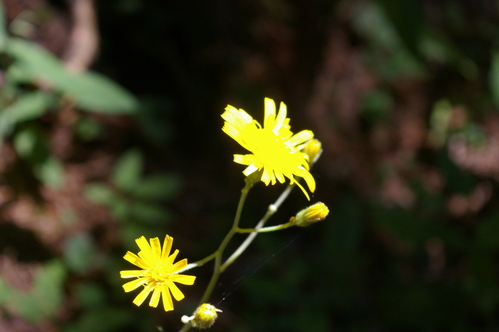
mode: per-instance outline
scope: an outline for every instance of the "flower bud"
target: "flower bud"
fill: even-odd
[[[314,138],[307,142],[304,147],[302,151],[308,155],[309,157],[309,164],[311,165],[315,163],[319,158],[322,153],[322,144],[319,140]]]
[[[293,220],[295,225],[301,227],[305,227],[317,222],[321,221],[325,219],[329,212],[329,210],[325,204],[321,202],[318,202],[304,209],[297,213]]]
[[[198,307],[192,316],[183,316],[181,319],[184,324],[190,323],[192,327],[200,329],[207,329],[211,327],[214,323],[218,316],[216,312],[223,312],[212,305],[207,303],[204,303]]]

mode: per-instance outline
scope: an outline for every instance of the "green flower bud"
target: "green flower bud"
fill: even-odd
[[[190,323],[192,327],[200,329],[207,329],[211,327],[214,323],[218,316],[216,312],[223,312],[212,305],[207,303],[204,303],[198,307],[192,316],[183,316],[181,319],[184,324]]]

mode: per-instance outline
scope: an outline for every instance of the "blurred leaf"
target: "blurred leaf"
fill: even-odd
[[[14,145],[16,149],[20,156],[27,160],[34,166],[38,165],[44,162],[49,158],[50,154],[49,146],[44,134],[45,134],[39,126],[35,125],[31,126],[25,126],[19,131],[18,131],[14,137]]]
[[[44,184],[53,188],[57,189],[62,187],[65,180],[63,164],[59,159],[54,156],[50,156],[42,162],[34,166],[35,174]]]
[[[135,201],[132,205],[131,212],[132,216],[138,220],[138,221],[150,223],[156,223],[160,222],[165,223],[171,220],[171,213],[166,209],[156,205],[149,203],[145,202]]]
[[[132,207],[129,201],[121,197],[116,197],[110,202],[109,207],[114,218],[121,222],[125,222],[130,221],[131,215]]]
[[[408,50],[407,46],[402,40],[399,32],[393,22],[388,18],[388,14],[375,2],[365,2],[357,9],[352,21],[353,26],[359,33],[367,38],[371,45],[372,50],[366,54],[366,62],[377,71],[380,76],[388,80],[394,80],[399,77],[407,76],[417,78],[423,78],[426,74],[426,70],[419,60]]]
[[[87,72],[76,74],[71,73],[66,70],[59,59],[42,47],[32,42],[16,38],[11,38],[7,46],[7,50],[12,56],[18,60],[20,66],[30,80],[34,82],[39,81],[50,84],[55,89],[70,97],[83,109],[103,113],[132,113],[137,107],[137,101],[130,93],[112,81],[105,77],[96,73],[91,72]]]
[[[136,252],[137,246],[135,240],[141,236],[147,237],[147,239],[151,238],[158,237],[158,229],[156,225],[143,224],[135,223],[124,223],[121,232],[122,241],[124,247],[133,252]]]
[[[429,140],[437,147],[442,147],[448,138],[449,130],[449,126],[453,107],[447,99],[443,99],[436,102],[433,107],[431,114],[430,123]]]
[[[89,308],[90,310],[83,312],[79,319],[64,329],[65,332],[86,332],[90,331],[95,332],[100,332],[123,331],[128,329],[133,321],[133,317],[124,313],[122,310],[116,308],[108,307],[98,306],[93,308]]]
[[[414,0],[377,0],[377,2],[387,15],[394,26],[397,33],[407,48],[411,53],[417,57],[420,55],[419,49],[419,45],[425,20],[422,4],[418,1]]]
[[[61,305],[63,297],[63,283],[66,273],[65,269],[60,262],[55,261],[42,266],[35,274],[33,288],[27,292],[22,291],[12,287],[6,283],[0,278],[0,304],[14,314],[18,315],[31,322],[37,322],[45,319],[55,314]]]
[[[454,65],[461,75],[468,79],[477,79],[479,72],[479,68],[475,62],[469,58],[465,56],[463,52],[452,43],[449,39],[442,35],[437,34],[435,31],[429,31],[422,36],[421,47],[421,51],[429,61],[437,61],[441,63]]]
[[[27,128],[17,132],[13,139],[13,143],[17,153],[24,158],[29,158],[33,153],[35,149],[39,133],[35,132],[34,128]]]
[[[490,88],[492,95],[492,99],[497,109],[498,107],[499,109],[499,51],[494,51],[492,54],[491,61],[491,65],[489,75],[489,80]]]
[[[169,175],[152,175],[144,178],[132,193],[136,197],[146,199],[150,199],[163,200],[170,199],[176,196],[179,191],[181,186],[181,182],[179,178],[175,176]]]
[[[92,72],[85,72],[73,77],[74,79],[71,86],[60,90],[69,94],[77,103],[80,108],[92,111],[97,111],[103,113],[133,113],[137,107],[137,102],[134,96],[111,80],[99,74]]]
[[[91,141],[97,138],[101,133],[103,129],[102,124],[88,117],[80,117],[74,125],[74,130],[76,135],[81,139],[85,141]]]
[[[14,293],[14,289],[2,279],[2,277],[0,274],[0,303],[1,305],[5,305],[13,297],[12,293]]]
[[[6,18],[5,7],[4,9],[3,1],[0,1],[0,51],[3,51],[7,42],[8,36],[6,26],[7,28]]]
[[[35,91],[20,96],[10,105],[3,109],[0,113],[0,135],[5,135],[16,124],[20,122],[35,119],[44,114],[48,109],[52,100],[51,96],[45,92],[41,91]]]
[[[120,157],[115,166],[112,176],[112,182],[120,189],[124,191],[130,191],[138,186],[139,184],[143,167],[143,159],[141,153],[137,150],[129,150]]]
[[[94,283],[85,282],[78,285],[76,291],[76,296],[81,307],[90,309],[96,307],[105,303],[105,295],[103,289],[98,285]]]
[[[35,283],[34,296],[38,304],[47,317],[56,313],[62,302],[64,295],[64,290],[63,285],[66,274],[66,271],[62,263],[58,261],[54,261],[44,266],[37,274],[35,278]]]
[[[64,255],[65,261],[69,268],[74,271],[78,273],[84,273],[88,271],[91,266],[92,261],[95,254],[95,246],[92,239],[88,234],[84,233],[80,233],[72,236],[67,239],[65,245],[64,251]]]
[[[115,195],[113,191],[105,184],[101,183],[91,183],[86,186],[84,192],[84,196],[89,200],[95,203],[99,204],[108,205],[112,200]]]

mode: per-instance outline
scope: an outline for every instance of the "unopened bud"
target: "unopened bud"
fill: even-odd
[[[308,155],[309,157],[309,164],[311,165],[315,163],[319,158],[322,153],[322,144],[319,140],[314,138],[307,142],[302,151]]]
[[[318,202],[304,209],[297,213],[293,220],[295,225],[301,227],[305,227],[317,222],[321,221],[327,217],[329,210],[325,204],[321,202]]]
[[[182,316],[181,321],[185,324],[189,323],[192,327],[200,329],[207,329],[211,327],[214,323],[218,316],[216,312],[223,312],[212,305],[207,303],[204,303],[198,307],[192,316]]]

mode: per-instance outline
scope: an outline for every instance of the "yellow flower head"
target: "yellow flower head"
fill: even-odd
[[[174,309],[171,293],[177,302],[181,300],[185,297],[175,284],[176,283],[191,285],[194,283],[196,276],[178,274],[178,272],[187,266],[187,259],[173,263],[179,251],[177,250],[170,255],[173,240],[174,239],[166,234],[163,246],[162,248],[158,238],[151,238],[149,243],[144,236],[135,240],[140,250],[137,256],[131,252],[127,252],[124,259],[141,268],[143,270],[126,270],[120,272],[122,278],[138,278],[123,285],[125,292],[129,292],[141,286],[145,286],[132,302],[139,307],[152,291],[153,293],[149,302],[149,306],[153,307],[157,307],[161,294],[164,308],[166,312]]]
[[[290,184],[296,183],[302,190],[309,200],[308,195],[304,188],[296,181],[295,176],[302,177],[307,184],[310,191],[315,192],[315,181],[309,170],[309,156],[300,150],[304,143],[313,138],[313,131],[305,130],[293,135],[290,128],[286,105],[281,102],[279,110],[276,116],[276,106],[273,99],[265,98],[265,111],[263,127],[245,111],[228,105],[222,115],[225,122],[222,130],[252,154],[234,155],[234,162],[248,166],[242,173],[247,176],[257,171],[262,171],[261,181],[267,185],[274,184],[278,181],[284,184],[286,176],[290,180]]]

